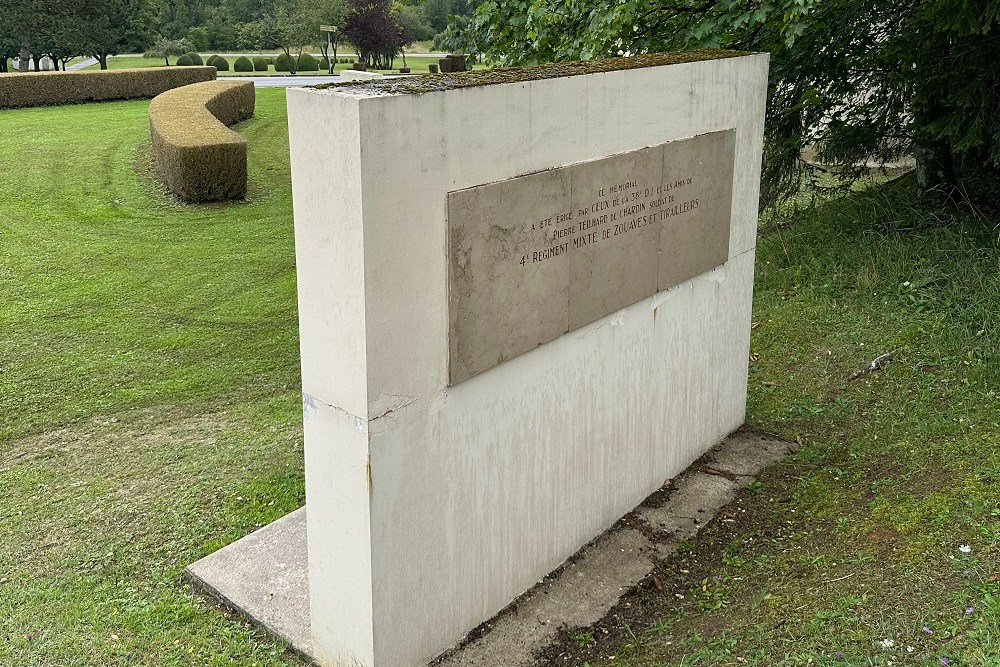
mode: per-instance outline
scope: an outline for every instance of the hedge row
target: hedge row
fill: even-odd
[[[244,198],[247,185],[247,145],[244,138],[226,127],[254,115],[255,89],[252,81],[212,81],[177,88],[156,97],[151,103],[149,113],[155,170],[160,181],[173,193],[184,201],[195,202]]]
[[[216,79],[216,69],[211,67],[156,67],[135,69],[23,73],[0,73],[0,108],[27,107],[83,102],[155,97],[166,91],[185,85]]]

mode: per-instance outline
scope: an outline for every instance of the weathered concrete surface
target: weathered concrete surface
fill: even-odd
[[[437,667],[527,667],[534,664],[536,655],[550,644],[559,628],[588,626],[600,620],[630,588],[642,582],[654,568],[655,561],[671,556],[681,541],[691,538],[739,493],[741,487],[768,465],[782,458],[789,450],[789,443],[742,430],[726,439],[672,483],[669,497],[660,507],[638,507],[620,525],[596,539],[497,616],[473,632],[468,639],[434,662]],[[188,576],[231,607],[242,612],[306,656],[312,656],[308,602],[305,519],[303,508],[188,567]]]
[[[591,161],[556,168],[448,193],[449,254],[450,382],[454,384],[726,262],[729,256],[735,129],[704,134]]]
[[[383,82],[287,92],[304,401],[304,435],[313,646],[319,663],[377,667],[419,667],[505,607],[744,422],[767,63],[767,55],[747,56],[497,83],[408,94],[385,93]],[[727,261],[460,382],[449,386],[448,193],[733,128],[736,132]]]
[[[245,615],[304,655],[311,656],[312,647],[309,617],[308,574],[306,542],[306,511],[303,507],[188,566],[185,570],[186,577],[229,608]]]

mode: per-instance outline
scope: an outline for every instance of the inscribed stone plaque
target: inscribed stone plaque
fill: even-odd
[[[450,384],[460,382],[524,352],[726,262],[728,257],[736,131],[726,130],[448,193],[449,254]]]

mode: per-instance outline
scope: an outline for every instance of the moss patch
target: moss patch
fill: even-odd
[[[692,51],[672,52],[584,61],[563,62],[529,67],[520,67],[425,75],[426,76],[322,84],[316,85],[317,89],[336,88],[374,95],[394,95],[417,94],[453,89],[494,85],[591,74],[613,71],[661,66],[752,55],[748,52],[707,49]]]

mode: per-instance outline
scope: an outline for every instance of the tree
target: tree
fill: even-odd
[[[18,56],[20,49],[20,42],[16,39],[9,37],[0,37],[0,73],[4,73],[8,72],[8,60]]]
[[[311,12],[307,10],[306,0],[300,0],[296,3],[289,2],[271,4],[265,8],[255,21],[241,24],[238,28],[241,43],[252,48],[263,49],[280,48],[290,61],[290,73],[295,74],[297,60],[302,51],[302,47],[319,34],[319,24],[312,25]],[[297,50],[296,54],[292,56],[292,50]]]
[[[155,58],[164,57],[166,66],[169,66],[169,56],[179,56],[195,50],[194,46],[189,40],[185,39],[173,40],[159,36],[154,43],[143,55],[148,58]]]
[[[86,0],[78,6],[77,15],[79,20],[78,27],[87,52],[99,62],[101,69],[107,69],[107,60],[109,56],[132,49],[142,51],[149,43],[152,37],[153,9],[151,0]]]
[[[317,0],[313,2],[308,2],[301,5],[303,28],[307,31],[312,31],[313,37],[318,45],[323,56],[331,65],[335,64],[340,41],[343,37],[344,25],[348,10],[345,0]],[[326,34],[320,31],[320,26],[328,26],[333,27],[334,31],[330,33],[329,43]]]
[[[359,59],[367,65],[376,69],[391,69],[394,58],[405,44],[404,39],[413,39],[400,23],[388,0],[350,0],[349,10],[346,18],[344,31],[347,39],[357,48]]]
[[[771,201],[798,188],[805,165],[799,157],[805,144],[817,145],[821,161],[841,166],[847,176],[860,174],[867,161],[886,162],[912,152],[918,160],[918,180],[923,187],[955,183],[963,170],[1000,167],[1000,51],[996,47],[1000,17],[1000,4],[995,0],[680,0],[622,0],[611,4],[592,0],[488,0],[480,6],[469,28],[470,39],[492,59],[507,64],[523,64],[701,47],[718,47],[771,52],[768,118],[765,132],[764,201]]]

